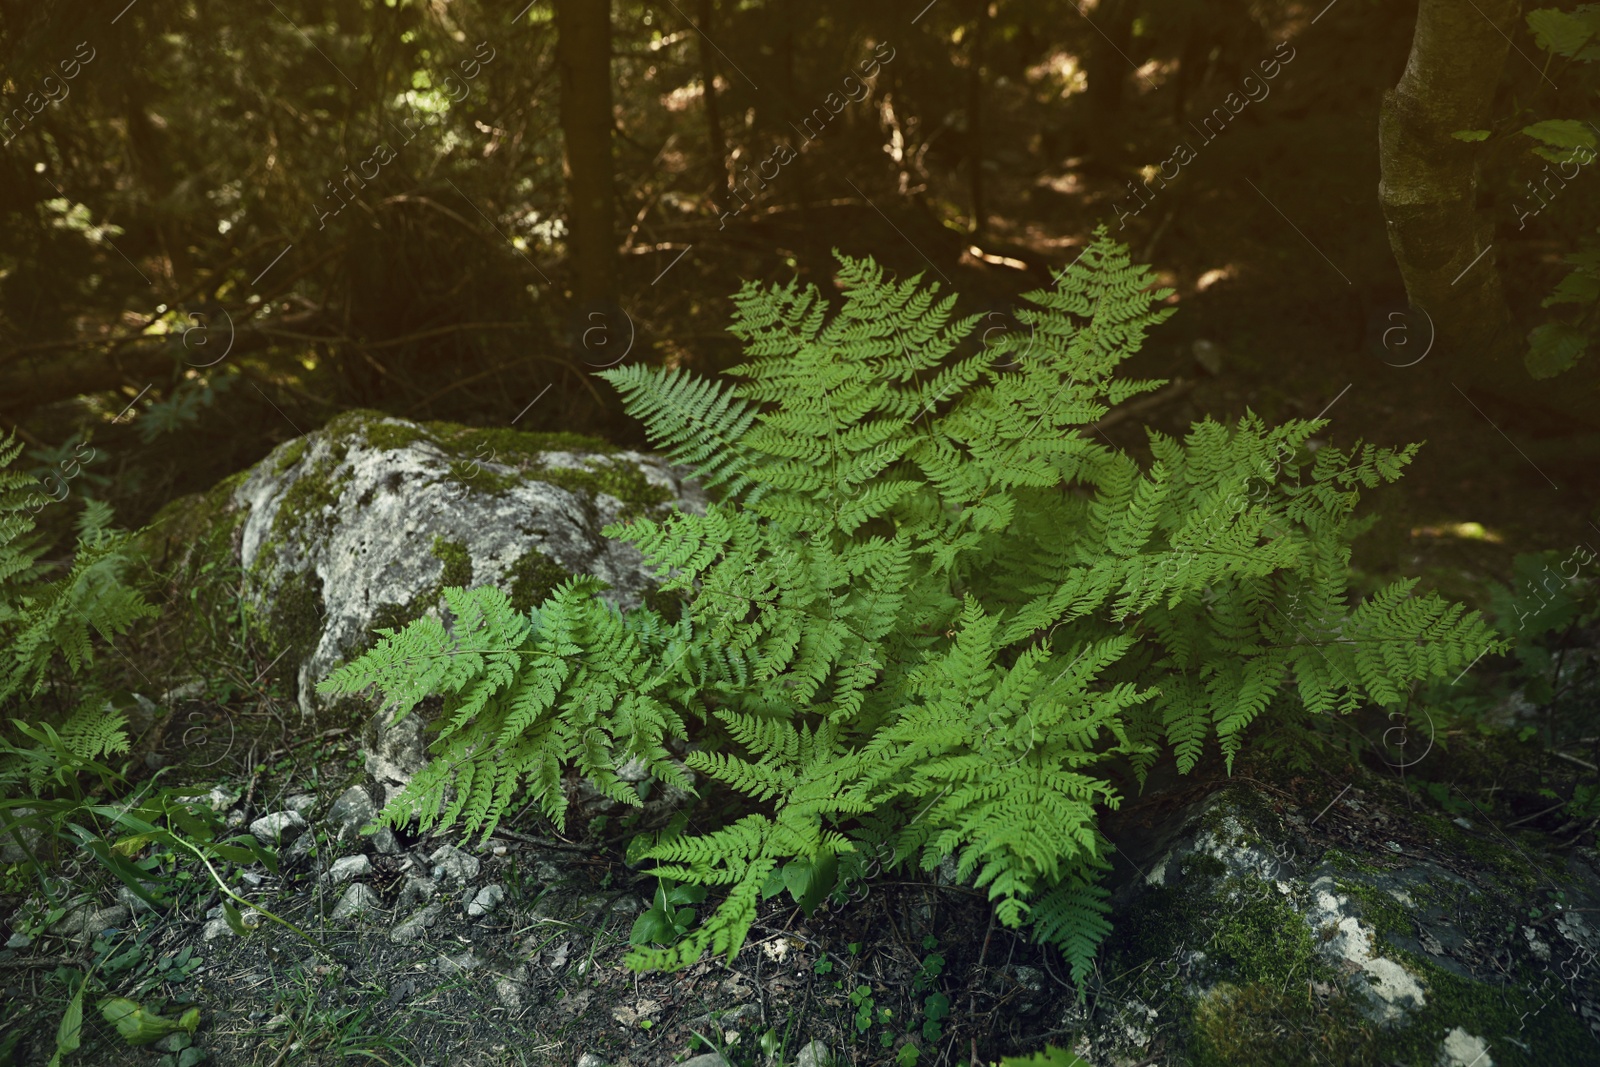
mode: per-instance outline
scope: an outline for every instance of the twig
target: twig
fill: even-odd
[[[1557,757],[1594,772],[1600,772],[1600,766],[1560,751],[1555,751],[1551,753]]]
[[[1551,806],[1512,822],[1506,824],[1507,828],[1515,827],[1531,821],[1565,806],[1566,801],[1561,801]]]

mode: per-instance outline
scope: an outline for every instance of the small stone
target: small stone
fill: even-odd
[[[523,1000],[523,984],[506,977],[497,978],[494,985],[497,998],[504,1007],[514,1010],[521,1007]],[[581,1058],[580,1064],[584,1062]]]
[[[380,900],[377,893],[370,886],[357,881],[347,888],[332,911],[331,918],[335,921],[347,921],[380,907]]]
[[[437,922],[440,910],[440,905],[431,905],[420,910],[394,928],[390,934],[390,939],[395,942],[406,942],[420,940],[427,930]]]
[[[363,854],[343,857],[333,862],[329,869],[322,877],[329,882],[336,885],[357,878],[366,876],[372,872],[371,861]]]
[[[231,829],[236,829],[244,825],[246,821],[246,815],[241,809],[234,809],[228,813],[224,821],[226,826]]]
[[[466,911],[468,916],[474,918],[480,917],[493,911],[505,898],[505,891],[502,885],[496,884],[489,884],[480,889],[474,898],[467,906]]]
[[[800,1050],[794,1062],[795,1067],[833,1067],[834,1058],[827,1045],[818,1040],[812,1040]]]
[[[694,1057],[678,1065],[678,1067],[733,1067],[730,1061],[719,1053],[705,1053]]]
[[[609,1067],[608,1062],[598,1055],[591,1052],[586,1052],[580,1056],[575,1067]]]
[[[1475,828],[1473,823],[1463,817],[1457,816],[1452,820],[1454,824],[1464,830],[1472,831]]]
[[[291,811],[280,811],[262,817],[251,823],[249,828],[252,835],[264,845],[270,846],[298,839],[307,827],[306,820],[299,813]]]
[[[610,912],[619,915],[632,915],[646,910],[646,904],[640,897],[634,894],[628,893],[617,898],[610,906]]]
[[[49,933],[59,936],[69,936],[79,933],[94,910],[94,906],[86,896],[81,896],[67,903],[65,915],[49,928]]]
[[[287,809],[303,817],[309,814],[316,806],[317,798],[314,794],[302,793],[286,798],[284,804]]]
[[[15,828],[14,833],[22,837],[22,845],[18,845],[12,833],[7,833],[0,840],[0,863],[21,863],[29,861],[40,840],[41,832],[37,827],[29,826]],[[35,808],[15,808],[14,815],[18,821],[35,813]]]
[[[336,839],[342,842],[356,840],[362,827],[373,820],[377,813],[376,806],[366,789],[358,785],[351,787],[341,794],[329,810],[325,821],[334,830]]]
[[[221,785],[213,786],[203,798],[208,805],[214,812],[221,812],[229,808],[238,801],[242,793],[236,789],[229,789]]]
[[[1537,958],[1544,962],[1549,962],[1551,958],[1551,951],[1549,945],[1539,938],[1535,930],[1530,927],[1523,927],[1522,932],[1529,945],[1531,951]]]
[[[32,944],[32,937],[22,932],[16,932],[11,935],[6,942],[5,947],[8,949],[20,950],[28,947]]]
[[[203,939],[208,941],[224,936],[231,936],[235,933],[225,919],[217,918],[208,921],[203,928],[201,935]]]
[[[317,843],[313,834],[305,833],[298,837],[281,852],[281,860],[288,862],[293,862],[310,856],[316,848]]]
[[[436,879],[451,880],[464,885],[478,875],[480,868],[480,859],[450,845],[443,845],[428,858],[434,866],[434,875]]]
[[[117,888],[117,899],[121,904],[129,909],[130,913],[153,912],[157,909],[133,891],[129,886],[124,885]],[[141,886],[145,891],[153,894],[158,887],[153,882],[141,882]]]
[[[130,909],[120,904],[95,910],[85,921],[81,932],[85,939],[92,938],[104,931],[118,927],[127,922],[131,914]]]
[[[400,846],[391,828],[384,826],[379,828],[372,836],[372,844],[374,849],[378,854],[387,855],[397,854],[401,851]]]
[[[1197,339],[1192,343],[1191,350],[1196,363],[1211,376],[1218,376],[1223,372],[1225,352],[1221,345],[1206,339]]]
[[[469,948],[454,954],[442,954],[437,962],[437,968],[444,973],[450,975],[467,973],[480,967],[483,961]]]
[[[1449,1032],[1442,1043],[1436,1059],[1437,1067],[1493,1067],[1493,1061],[1490,1057],[1488,1046],[1483,1039],[1467,1032],[1459,1026]]]
[[[397,908],[402,911],[430,901],[437,891],[437,884],[432,880],[408,875],[398,899]]]

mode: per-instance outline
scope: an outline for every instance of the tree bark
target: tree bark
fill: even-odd
[[[1479,145],[1452,138],[1453,132],[1488,128],[1493,99],[1520,14],[1521,0],[1420,0],[1415,32],[1406,68],[1396,88],[1385,94],[1379,118],[1380,197],[1392,249],[1412,306],[1425,312],[1433,324],[1435,350],[1458,363],[1464,376],[1480,383],[1513,384],[1512,377],[1525,378],[1498,267],[1492,222],[1477,213]]]
[[[1085,69],[1090,116],[1088,143],[1090,153],[1103,165],[1115,164],[1121,154],[1119,123],[1129,68],[1127,53],[1132,41],[1132,30],[1138,6],[1137,0],[1103,0],[1095,9],[1095,34],[1085,59]]]
[[[612,94],[610,0],[557,0],[555,7],[558,34],[557,55],[561,86],[560,115],[564,144],[564,170],[569,202],[569,243],[574,303],[580,314],[579,324],[585,324],[590,311],[610,312],[616,296],[616,243],[614,229],[614,166],[611,141],[614,124]]]
[[[729,187],[728,154],[721,122],[715,80],[714,54],[711,42],[715,12],[715,0],[700,0],[698,12],[700,24],[699,55],[703,85],[703,103],[705,114],[713,191],[719,195],[725,195]]]
[[[983,92],[982,64],[983,60],[983,48],[988,16],[988,0],[977,0],[974,4],[973,30],[968,52],[967,88],[969,189],[972,214],[971,232],[976,237],[982,237],[986,227],[986,210],[984,201],[982,100]]]

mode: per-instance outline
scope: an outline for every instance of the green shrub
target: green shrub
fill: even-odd
[[[864,876],[873,856],[893,870],[916,855],[925,870],[954,855],[960,876],[988,889],[1001,921],[1062,948],[1081,982],[1109,925],[1097,873],[1109,864],[1096,813],[1120,802],[1107,774],[1117,760],[1141,777],[1165,751],[1187,772],[1213,739],[1231,764],[1252,721],[1280,688],[1292,686],[1306,716],[1399,702],[1413,681],[1448,675],[1497,641],[1478,617],[1399,581],[1358,605],[1345,600],[1358,491],[1396,479],[1415,449],[1304,447],[1323,422],[1196,424],[1182,442],[1151,433],[1148,469],[1083,430],[1115,404],[1162,385],[1112,374],[1169,312],[1149,273],[1102,233],[1053,289],[1029,294],[1022,333],[976,344],[977,317],[954,317],[955,300],[913,280],[888,283],[874,263],[840,257],[843,306],[831,313],[814,287],[744,285],[732,327],[749,355],[728,385],[629,365],[604,372],[666,452],[721,495],[705,512],[616,524],[606,534],[634,544],[688,604],[677,621],[643,608],[623,614],[596,597],[598,579],[574,577],[527,615],[492,587],[445,592],[452,620],[420,619],[328,678],[323,693],[355,693],[375,685],[399,716],[430,694],[446,695],[434,759],[386,809],[383,818],[488,834],[525,787],[554,822],[564,822],[563,767],[571,763],[608,797],[637,806],[642,800],[614,771],[635,756],[660,780],[687,786],[663,744],[669,736],[699,742],[685,762],[763,807],[707,835],[683,836],[683,822],[635,840],[629,859],[653,859],[660,877],[730,888],[714,912],[670,948],[636,945],[627,960],[634,968],[682,968],[706,951],[737,953],[762,899],[785,889],[810,901]]]

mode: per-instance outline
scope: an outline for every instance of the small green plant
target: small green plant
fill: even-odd
[[[703,901],[707,892],[705,887],[696,885],[674,885],[670,879],[659,879],[653,904],[634,921],[629,940],[632,945],[654,944],[669,944],[683,936],[695,921],[695,911],[690,905]]]
[[[629,860],[656,860],[655,875],[727,890],[716,908],[672,946],[635,945],[626,960],[633,969],[682,969],[708,952],[738,954],[764,893],[784,887],[812,900],[882,869],[955,860],[959,878],[987,890],[1000,921],[1061,949],[1081,984],[1110,925],[1100,876],[1110,863],[1097,812],[1120,805],[1113,766],[1139,780],[1164,753],[1186,774],[1213,743],[1229,766],[1270,704],[1283,716],[1335,716],[1370,703],[1397,708],[1417,681],[1449,676],[1498,642],[1479,616],[1403,580],[1353,605],[1346,589],[1359,493],[1397,479],[1416,449],[1306,447],[1322,421],[1197,423],[1182,442],[1152,432],[1148,467],[1084,431],[1113,406],[1162,385],[1113,373],[1172,310],[1157,306],[1171,294],[1103,233],[1017,316],[1031,332],[974,349],[979,321],[917,278],[893,282],[872,262],[840,257],[841,308],[828,308],[816,287],[745,285],[731,327],[748,354],[727,384],[631,365],[602,372],[668,455],[720,496],[702,514],[680,511],[607,527],[607,535],[635,545],[685,607],[675,621],[646,606],[623,614],[599,597],[602,581],[575,576],[527,614],[495,587],[445,590],[449,618],[420,618],[323,682],[325,695],[376,689],[400,716],[432,693],[446,696],[432,760],[385,809],[383,819],[489,834],[525,788],[554,823],[566,821],[562,773],[570,762],[608,798],[639,808],[644,799],[615,772],[635,758],[659,781],[690,789],[664,742],[694,738],[688,767],[748,797],[758,810],[697,837],[674,827],[633,840]]]
[[[200,1010],[191,1006],[176,1020],[148,1010],[136,1001],[121,997],[110,997],[100,1000],[98,1007],[106,1021],[114,1026],[120,1035],[129,1045],[140,1046],[151,1044],[172,1033],[181,1031],[192,1036],[199,1024]]]

